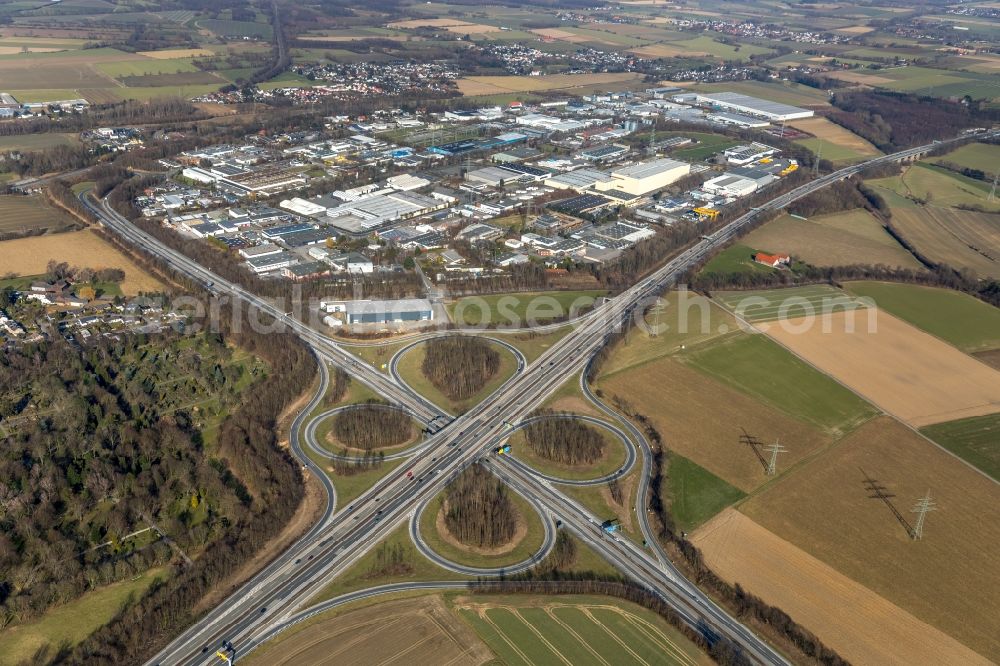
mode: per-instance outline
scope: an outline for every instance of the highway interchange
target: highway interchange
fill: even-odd
[[[627,539],[611,538],[594,523],[600,520],[523,465],[490,454],[495,443],[508,436],[506,422],[520,423],[569,377],[581,372],[613,331],[638,314],[690,267],[697,265],[752,224],[760,212],[781,209],[796,200],[873,165],[910,158],[962,137],[877,158],[825,175],[777,197],[729,223],[682,252],[641,281],[575,322],[574,330],[553,345],[482,402],[454,420],[390,374],[384,374],[346,351],[343,347],[263,299],[218,276],[134,226],[104,203],[81,195],[81,200],[110,230],[220,296],[228,296],[280,320],[312,347],[320,360],[320,383],[317,393],[292,423],[291,441],[294,452],[326,488],[329,500],[323,516],[305,535],[218,606],[165,647],[149,662],[155,664],[207,664],[223,641],[234,644],[237,658],[279,628],[297,620],[305,603],[423,505],[441,491],[464,466],[480,459],[491,471],[620,570],[664,599],[692,627],[728,638],[755,663],[787,664],[780,654],[711,601],[672,566],[648,527],[644,509],[649,475],[650,453],[642,434],[597,400],[581,379],[582,390],[608,418],[617,420],[641,449],[643,468],[636,506],[642,533],[654,550],[646,551]],[[345,508],[336,509],[336,491],[326,474],[301,449],[307,418],[324,396],[329,380],[326,362],[338,366],[427,425],[430,435],[411,467],[415,480],[393,471]]]

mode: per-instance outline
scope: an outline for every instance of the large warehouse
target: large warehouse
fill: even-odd
[[[720,92],[716,93],[696,93],[696,103],[712,107],[716,109],[763,118],[773,121],[784,121],[812,117],[814,111],[754,97],[734,92]]]
[[[321,306],[329,313],[343,313],[344,324],[352,324],[428,321],[433,318],[433,309],[431,303],[425,299],[404,299],[402,300],[363,300],[323,302]],[[330,321],[326,323],[333,325]]]
[[[618,190],[636,196],[644,196],[667,186],[690,173],[690,164],[685,162],[667,158],[663,158],[616,169],[611,172],[611,180],[595,183],[594,188],[600,191]]]

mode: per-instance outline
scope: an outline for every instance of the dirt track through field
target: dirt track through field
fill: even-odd
[[[785,327],[774,324],[766,326],[768,335],[822,371],[838,380],[885,411],[915,427],[1000,411],[1000,373],[955,348],[883,311],[878,311],[871,333],[867,316],[856,316],[855,332],[848,332],[851,313],[840,312],[828,315],[828,329],[817,320],[807,327],[805,319],[788,320]]]
[[[926,623],[759,525],[734,509],[726,509],[694,534],[691,540],[703,553],[710,568],[727,580],[736,583],[786,612],[846,659],[858,664],[947,664],[984,665],[990,662],[946,634]]]

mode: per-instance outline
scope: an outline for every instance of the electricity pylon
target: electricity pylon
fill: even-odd
[[[788,450],[784,447],[776,440],[775,443],[763,449],[771,454],[769,460],[766,471],[768,476],[773,476],[776,472],[777,455]]]
[[[917,514],[916,522],[912,531],[912,539],[917,540],[922,539],[924,523],[927,513],[937,509],[935,503],[931,497],[928,490],[924,497],[918,500],[911,511]]]

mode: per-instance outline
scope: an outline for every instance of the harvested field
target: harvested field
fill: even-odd
[[[996,544],[1000,542],[1000,486],[896,421],[884,417],[871,422],[741,505],[740,510],[755,522],[925,622],[945,632],[981,654],[996,659],[1000,654],[1000,569],[996,565]],[[864,473],[886,486],[903,517],[912,522],[911,505],[929,490],[939,509],[928,516],[922,540],[913,541],[883,501],[869,498]],[[920,660],[916,663],[966,663],[961,661],[939,662]]]
[[[982,277],[1000,277],[1000,215],[952,209],[934,206],[922,206],[893,209],[892,224],[899,234],[931,261],[945,263],[956,268],[969,268]]]
[[[592,85],[600,85],[636,81],[641,77],[634,73],[591,73],[589,74],[559,74],[535,77],[525,76],[481,76],[463,77],[457,81],[459,90],[462,94],[467,96],[501,94],[515,92],[524,92],[569,89]]]
[[[154,291],[162,288],[162,284],[144,272],[126,256],[100,238],[97,234],[89,230],[80,231],[0,242],[0,265],[5,273],[9,271],[19,275],[37,275],[45,273],[47,262],[51,259],[96,269],[112,267],[124,269],[126,278],[121,285],[124,295],[135,295],[142,291]]]
[[[192,49],[171,49],[156,51],[146,51],[138,52],[135,54],[155,59],[178,59],[187,58],[210,57],[215,55],[214,51],[198,48]]]
[[[568,31],[555,28],[546,28],[542,29],[536,29],[529,31],[544,38],[554,39],[574,43],[580,43],[590,41],[590,38],[579,35]]]
[[[824,117],[815,116],[813,117],[790,121],[788,125],[798,130],[812,134],[818,138],[825,140],[851,150],[861,155],[872,156],[880,154],[879,150],[869,142],[854,133]]]
[[[806,422],[792,417],[671,358],[665,357],[601,378],[597,384],[607,396],[619,398],[629,403],[636,411],[649,417],[664,439],[669,449],[683,455],[739,489],[748,493],[769,479],[753,453],[739,439],[743,429],[769,443],[779,439],[783,442],[795,442],[782,462],[783,466],[792,465],[829,443],[831,439]]]
[[[494,25],[471,23],[464,21],[452,19],[415,19],[388,24],[386,27],[396,29],[411,29],[425,27],[438,28],[442,28],[450,32],[462,34],[482,34],[501,31],[499,27]]]
[[[17,46],[0,46],[0,55],[14,55],[24,53],[23,47]],[[61,51],[66,49],[50,47],[28,47],[30,53],[45,53]]]
[[[858,26],[851,26],[837,29],[832,32],[835,32],[853,35],[857,35],[866,34],[875,30],[875,28],[868,26],[856,25]]]
[[[814,324],[806,326],[803,319],[786,321],[783,326],[765,325],[767,334],[813,365],[841,382],[887,412],[916,427],[1000,411],[1000,373],[964,354],[955,348],[885,312],[879,312],[876,319],[858,318],[852,330],[846,312],[829,315],[829,328]]]
[[[860,263],[873,265],[880,264],[917,269],[921,267],[920,262],[891,236],[877,219],[865,210],[859,209],[802,220],[786,215],[769,222],[758,228],[745,237],[744,242],[751,247],[774,248],[806,263],[821,267],[852,265]]]
[[[300,628],[289,631],[245,659],[247,664],[275,666],[309,666],[332,663],[365,665],[378,664],[448,663],[477,665],[486,663],[493,659],[493,654],[469,627],[447,608],[440,596],[435,595],[377,603],[366,607],[325,614]]]
[[[739,584],[749,592],[780,608],[847,660],[857,664],[923,663],[946,664],[989,664],[987,660],[946,634],[922,621],[803,550],[777,536],[734,509],[727,509],[694,533],[691,540],[702,552],[709,567],[727,581]]]
[[[31,233],[35,234],[56,232],[77,226],[78,222],[62,211],[50,205],[44,195],[23,196],[19,195],[0,196],[0,238]],[[0,274],[8,271],[4,262],[0,262]],[[23,137],[12,137],[19,139]]]

